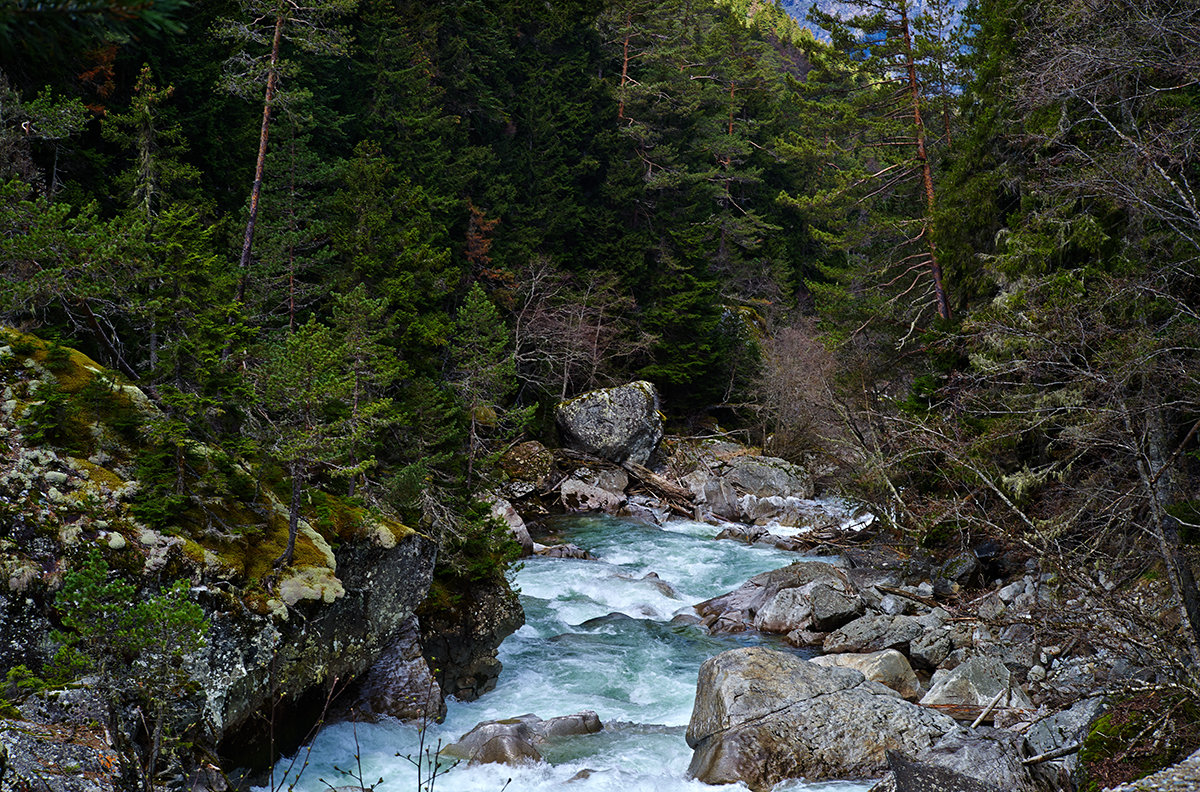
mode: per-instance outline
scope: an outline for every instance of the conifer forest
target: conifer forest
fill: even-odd
[[[560,513],[660,509],[660,518],[769,527],[786,522],[745,505],[767,491],[697,479],[747,453],[778,461],[828,497],[874,517],[868,531],[814,533],[801,550],[895,575],[854,584],[855,618],[943,618],[948,653],[928,660],[915,639],[838,651],[905,653],[926,693],[974,656],[1002,658],[1010,697],[921,710],[1005,732],[1017,712],[1056,712],[1103,694],[1107,713],[1087,719],[1074,746],[1036,747],[1025,729],[1020,783],[979,776],[998,789],[1100,789],[1169,766],[1200,748],[1200,169],[1200,4],[1183,0],[587,0],[3,0],[0,4],[0,761],[0,790],[73,790],[68,764],[106,789],[234,789],[212,779],[248,767],[241,789],[283,787],[263,770],[339,718],[334,690],[360,684],[409,619],[442,693],[422,718],[446,718],[442,694],[468,700],[495,686],[497,646],[524,621],[513,576],[552,555],[588,550],[554,543]],[[662,425],[648,452],[590,450],[566,428],[565,407],[640,381],[651,384],[649,419]],[[69,705],[31,704],[80,687],[96,691],[87,719],[106,747],[7,735],[5,723],[72,723]],[[371,786],[360,764],[352,788],[432,790],[459,775],[429,758],[413,784]],[[695,758],[687,777],[764,788],[817,770],[724,777]],[[847,628],[816,614],[811,624],[777,630],[794,647],[822,645]],[[467,633],[496,636],[478,663],[447,672]],[[847,762],[828,778],[878,777],[889,767],[881,748],[877,767]],[[321,608],[352,608],[331,619],[359,635],[322,633]],[[1062,668],[1108,668],[1071,688]],[[578,471],[605,469],[625,477],[615,489]],[[53,783],[33,784],[38,757]],[[769,633],[763,604],[750,627]],[[245,689],[221,685],[247,668]],[[716,507],[730,485],[734,514]],[[961,623],[984,625],[958,644]],[[534,540],[510,531],[524,517]]]

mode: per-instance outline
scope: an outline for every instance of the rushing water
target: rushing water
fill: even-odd
[[[677,522],[658,528],[605,517],[568,517],[559,523],[564,539],[592,552],[599,561],[529,558],[516,575],[528,623],[503,643],[499,655],[504,667],[496,689],[472,703],[450,701],[445,723],[430,725],[424,736],[428,746],[453,742],[479,722],[532,713],[544,719],[594,709],[605,726],[599,734],[570,737],[543,750],[547,762],[516,767],[461,764],[436,779],[436,789],[445,792],[500,792],[508,783],[508,792],[568,789],[580,792],[675,792],[719,789],[685,778],[691,753],[683,737],[694,699],[698,667],[706,658],[732,647],[768,640],[758,635],[711,636],[696,626],[671,621],[674,615],[698,602],[736,588],[749,577],[797,559],[793,553],[713,539],[718,529],[701,523]],[[418,728],[386,720],[374,724],[337,723],[324,729],[308,751],[302,750],[293,768],[307,764],[295,788],[302,792],[322,792],[332,786],[358,785],[359,760],[364,787],[382,778],[378,792],[409,792],[418,788],[416,769],[404,756],[418,754]],[[794,783],[776,789],[815,792],[863,792],[870,784],[852,782]],[[277,767],[277,785],[289,761]]]

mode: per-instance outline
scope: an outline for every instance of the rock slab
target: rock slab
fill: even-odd
[[[860,672],[845,668],[824,668],[793,655],[760,647],[731,650],[709,659],[701,666],[695,704],[687,732],[687,743],[695,750],[688,773],[702,782],[714,784],[743,782],[753,790],[767,790],[783,779],[804,777],[810,780],[877,776],[887,768],[886,752],[893,749],[911,755],[926,748],[957,725],[950,717],[903,701],[891,688],[866,680]]]

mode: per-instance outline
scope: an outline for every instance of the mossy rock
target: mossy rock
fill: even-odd
[[[1128,697],[1114,703],[1109,710],[1092,724],[1080,750],[1080,758],[1085,779],[1082,789],[1091,792],[1142,778],[1174,763],[1200,747],[1200,709],[1195,702],[1184,698],[1179,694],[1157,691]]]

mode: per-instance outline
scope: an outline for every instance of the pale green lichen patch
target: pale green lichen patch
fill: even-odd
[[[286,571],[286,576],[279,584],[280,599],[290,607],[302,600],[318,600],[329,604],[346,593],[341,582],[328,567],[303,566],[305,567],[291,567]]]

